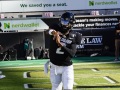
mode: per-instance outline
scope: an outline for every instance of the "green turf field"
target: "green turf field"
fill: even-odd
[[[120,90],[120,62],[113,62],[114,57],[93,57],[95,58],[87,57],[85,58],[83,57],[79,58],[74,58],[73,63],[74,61],[74,71],[75,75],[74,90]],[[47,59],[43,59],[45,60],[27,60],[7,61],[1,61],[0,64],[0,71],[2,71],[2,74],[7,76],[6,77],[2,79],[0,79],[0,90],[50,90],[51,86],[49,78],[49,72],[48,75],[45,75],[43,70],[43,66]]]

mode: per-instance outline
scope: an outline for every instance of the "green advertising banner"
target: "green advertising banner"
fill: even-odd
[[[13,20],[9,19],[11,20],[7,19],[5,20],[0,20],[1,25],[1,29],[4,31],[29,31],[27,30],[32,31],[36,30],[43,31],[45,30],[43,29],[48,29],[48,25],[47,25],[40,19],[11,19]]]

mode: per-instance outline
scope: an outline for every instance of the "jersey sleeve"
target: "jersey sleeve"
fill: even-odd
[[[77,44],[81,44],[82,36],[82,34],[77,32],[74,34],[76,34],[74,38],[75,38],[75,43],[74,41],[71,45],[71,48],[67,48],[66,46],[62,46],[62,48],[66,54],[67,54],[71,57],[75,57],[73,56],[75,55],[77,50],[76,47]]]
[[[77,49],[76,48],[76,44],[72,44],[71,47],[72,48],[67,48],[66,46],[62,46],[62,50],[71,57],[75,57],[74,56],[76,53]]]

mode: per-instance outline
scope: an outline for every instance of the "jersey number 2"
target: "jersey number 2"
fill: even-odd
[[[58,49],[57,47],[56,53],[59,54],[65,54],[63,53],[65,52],[61,51],[61,47],[59,47]]]

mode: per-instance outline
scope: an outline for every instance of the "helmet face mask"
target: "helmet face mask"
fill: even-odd
[[[68,25],[69,23],[69,19],[67,19],[61,18],[61,21],[60,21],[62,25]]]

